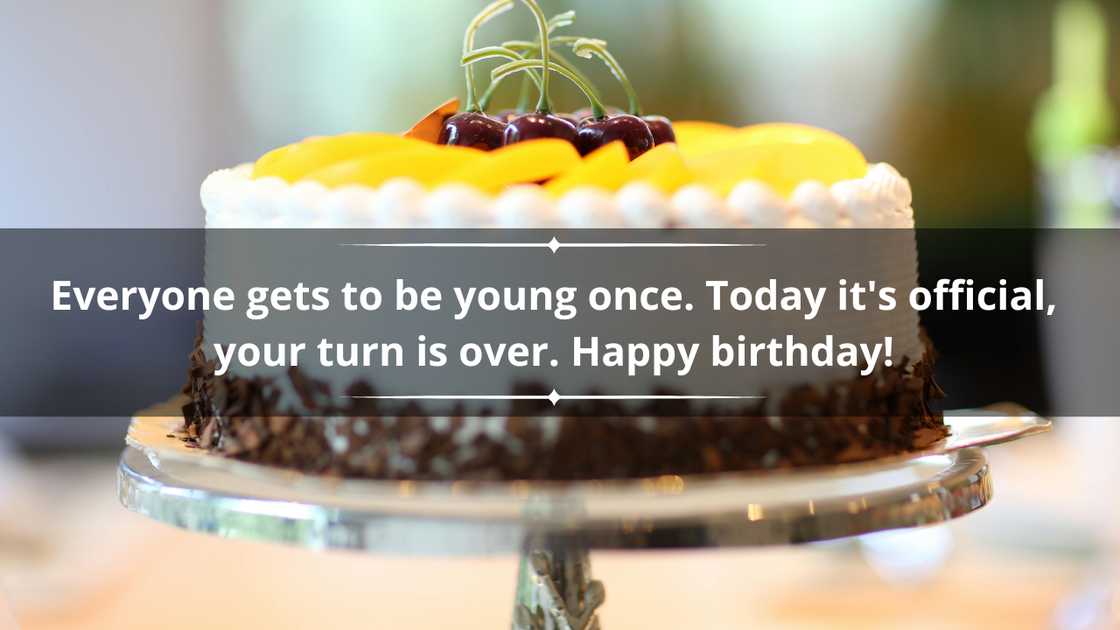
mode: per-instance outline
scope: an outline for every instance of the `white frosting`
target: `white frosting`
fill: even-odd
[[[406,178],[395,178],[384,183],[378,190],[371,207],[373,214],[373,227],[386,228],[411,226],[418,221],[426,193],[425,189],[416,181]]]
[[[604,191],[596,188],[580,188],[570,192],[562,197],[557,204],[558,213],[564,227],[577,228],[614,228],[627,226],[625,219],[621,214],[614,198]]]
[[[320,215],[315,227],[367,227],[372,215],[371,208],[375,196],[367,189],[359,186],[346,186],[331,191],[323,198]]]
[[[500,228],[525,228],[562,226],[562,222],[559,218],[555,202],[541,187],[534,185],[524,185],[510,188],[497,198],[494,203],[494,211],[496,226]]]
[[[799,185],[795,190],[791,199],[792,205],[798,209],[795,219],[799,216],[811,221],[821,227],[836,227],[841,212],[840,205],[827,186],[817,181],[808,181]]]
[[[671,207],[669,201],[662,192],[648,183],[636,182],[627,185],[616,194],[615,201],[624,222],[628,227],[645,228],[652,228],[665,227],[671,215]]]
[[[797,215],[789,220],[785,227],[788,229],[818,229],[822,227],[819,223],[803,215]]]
[[[741,220],[745,221],[750,227],[767,228],[784,228],[788,220],[794,216],[792,209],[780,196],[764,183],[756,181],[744,181],[735,187],[728,198],[728,204]]]
[[[731,227],[772,228],[914,228],[909,184],[895,169],[883,164],[872,166],[865,177],[828,186],[812,181],[801,183],[787,200],[759,181],[741,182],[726,198],[700,185],[688,185],[669,195],[645,183],[631,183],[615,193],[595,188],[579,188],[555,199],[538,185],[515,186],[491,196],[464,185],[449,184],[430,191],[410,179],[393,179],[376,188],[349,186],[331,190],[313,182],[287,183],[277,179],[251,180],[251,166],[213,172],[203,183],[201,193],[208,228],[251,227],[405,227],[595,228],[672,226],[706,228]],[[857,341],[878,340],[890,334],[895,342],[892,360],[921,358],[923,351],[916,314],[903,310],[894,312],[838,313],[807,322],[798,314],[774,317],[773,330],[752,331],[763,338],[793,330],[803,339],[818,339],[831,332]],[[894,241],[889,250],[866,252],[837,251],[840,245],[813,253],[819,261],[854,260],[859,271],[904,290],[917,284],[916,245],[913,238]],[[239,314],[207,313],[206,331],[216,339],[237,338],[243,324]],[[755,389],[775,394],[803,384],[784,371],[763,372]],[[775,250],[767,252],[769,262],[778,268],[801,263],[804,252]],[[207,242],[206,265],[238,264],[236,258]],[[471,426],[481,434],[504,433],[505,426],[497,419]],[[367,334],[366,323],[354,321],[346,332],[355,339]],[[393,373],[379,374],[379,386],[409,389],[393,381]],[[826,283],[832,267],[821,265],[806,271],[820,274],[819,284]],[[307,368],[313,378],[331,378],[330,373]],[[243,371],[249,375],[268,375],[267,367]],[[299,266],[303,262],[278,260],[267,264]],[[339,391],[349,382],[331,383]],[[636,381],[623,389],[638,387]]]
[[[630,183],[615,194],[595,188],[580,188],[554,200],[538,185],[513,186],[497,195],[487,195],[466,185],[448,184],[430,192],[414,181],[403,177],[388,181],[379,187],[349,186],[331,190],[315,182],[303,181],[291,184],[276,178],[251,179],[251,165],[217,171],[204,180],[200,195],[206,214],[207,228],[257,227],[299,228],[304,227],[497,227],[510,228],[569,227],[659,227],[672,224],[688,227],[745,227],[764,228],[807,227],[913,228],[912,192],[908,181],[888,164],[874,164],[863,178],[839,182],[829,187],[811,180],[800,184],[787,201],[763,182],[743,181],[725,199],[699,184],[688,185],[669,195],[643,182]]]
[[[870,189],[870,185],[863,180],[838,182],[832,186],[831,192],[839,204],[843,216],[849,219],[853,227],[882,227],[883,223],[879,211],[879,206],[876,198]]]
[[[278,200],[279,212],[277,219],[277,227],[294,224],[309,225],[316,221],[318,206],[321,200],[325,200],[330,191],[318,182],[308,181],[303,181],[295,184],[289,188],[288,194],[283,196]]]
[[[425,227],[452,228],[467,228],[490,227],[492,223],[492,205],[487,197],[474,188],[461,184],[449,184],[440,187],[425,197],[423,204]]]
[[[724,199],[708,188],[701,185],[693,184],[681,188],[675,193],[670,202],[676,223],[687,226],[706,226],[714,228],[728,228],[736,226],[733,213],[726,203]]]
[[[863,181],[869,182],[872,190],[885,206],[894,207],[901,207],[910,206],[912,202],[912,194],[908,181],[895,169],[890,164],[880,163],[871,166]]]

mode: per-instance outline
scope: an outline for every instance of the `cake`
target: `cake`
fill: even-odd
[[[573,21],[570,13],[546,20],[533,1],[524,2],[538,20],[538,40],[475,48],[474,33],[513,4],[499,1],[485,8],[467,29],[463,59],[468,89],[464,112],[440,107],[406,134],[355,133],[308,139],[270,152],[253,163],[214,172],[200,189],[207,228],[567,228],[892,229],[905,236],[889,251],[857,252],[859,266],[903,289],[918,285],[910,186],[889,164],[870,164],[853,144],[834,133],[798,124],[766,124],[739,128],[644,115],[624,72],[601,40],[554,35]],[[594,479],[716,473],[864,461],[927,448],[947,434],[934,402],[941,394],[932,377],[933,354],[913,312],[861,316],[853,335],[895,339],[889,362],[867,375],[800,382],[777,379],[757,384],[771,395],[737,415],[699,409],[675,416],[671,407],[650,415],[616,414],[607,402],[591,417],[564,414],[564,409],[525,404],[502,416],[467,406],[454,415],[427,414],[415,404],[403,410],[341,395],[395,390],[391,372],[331,379],[309,367],[278,369],[236,367],[219,376],[207,342],[229,338],[236,315],[210,312],[191,356],[184,411],[188,440],[219,455],[316,473],[382,479]],[[493,72],[491,86],[518,74],[540,94],[537,106],[505,114],[486,115],[492,90],[476,96],[473,65],[495,58],[507,61]],[[604,61],[624,86],[630,108],[609,115],[596,89],[559,50],[569,45],[576,56]],[[570,79],[589,97],[590,111],[572,116],[552,113],[548,77]],[[521,378],[512,370],[506,388],[512,394],[547,394],[548,385]],[[837,322],[789,322],[790,328],[808,337]],[[207,270],[234,260],[207,240]]]

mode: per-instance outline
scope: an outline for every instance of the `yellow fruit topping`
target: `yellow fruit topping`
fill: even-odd
[[[706,121],[676,121],[672,123],[677,143],[683,154],[688,155],[701,148],[722,138],[733,135],[739,128]]]
[[[278,177],[289,182],[295,182],[312,172],[343,161],[366,155],[418,146],[430,147],[434,145],[420,140],[393,134],[363,133],[349,133],[336,136],[311,138],[273,151],[260,158],[254,166],[252,175],[254,179],[266,177]]]
[[[440,180],[444,182],[454,182],[468,184],[488,192],[497,192],[506,187],[517,184],[539,182],[551,179],[578,166],[582,159],[569,141],[558,139],[539,139],[505,146],[467,163]]]
[[[480,161],[484,156],[483,152],[470,148],[423,143],[419,145],[375,154],[335,163],[309,173],[306,178],[330,187],[349,185],[360,185],[375,187],[394,177],[409,177],[427,186],[437,183],[448,172],[460,168],[473,161]]]
[[[559,139],[543,139],[513,144],[487,153],[471,148],[441,145],[396,135],[371,133],[353,133],[330,137],[316,137],[269,152],[255,163],[252,178],[277,177],[292,182],[308,178],[329,187],[352,185],[376,186],[393,177],[408,177],[428,187],[451,182],[466,184],[495,195],[511,185],[542,182],[549,193],[559,196],[577,187],[597,187],[611,192],[630,182],[646,182],[668,194],[690,183],[700,183],[725,196],[742,181],[752,180],[764,183],[786,197],[803,181],[815,180],[826,185],[865,176],[868,167],[866,159],[852,143],[833,132],[800,124],[777,123],[735,128],[710,122],[684,121],[673,123],[678,142],[659,145],[631,162],[624,144],[616,141],[581,159],[571,144]]]
[[[651,150],[640,156],[628,165],[624,178],[626,182],[640,181],[648,183],[666,193],[670,193],[691,182],[694,178],[677,145],[673,143],[665,143],[657,146]]]
[[[863,155],[852,143],[835,133],[817,128],[793,124],[766,124],[747,127],[709,142],[697,152],[687,156],[687,162],[700,183],[707,185],[720,194],[726,194],[739,183],[745,180],[756,180],[766,183],[781,195],[788,195],[803,181],[814,180],[829,185],[844,180],[860,178],[866,175],[868,165]]]
[[[616,190],[626,182],[626,172],[630,164],[628,151],[622,141],[615,141],[596,150],[585,157],[578,165],[549,182],[545,187],[549,193],[559,196],[576,188],[585,187],[594,187],[610,190]]]

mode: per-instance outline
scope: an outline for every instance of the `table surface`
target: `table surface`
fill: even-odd
[[[33,461],[35,496],[50,497],[38,506],[49,525],[33,528],[38,551],[18,557],[0,556],[2,585],[24,629],[49,630],[74,627],[123,630],[150,628],[153,618],[169,629],[266,627],[281,630],[312,626],[342,628],[396,627],[421,629],[446,627],[447,618],[466,630],[490,630],[506,625],[516,568],[513,556],[438,558],[307,551],[286,546],[230,540],[178,530],[121,509],[113,493],[115,458]],[[950,547],[932,567],[893,577],[868,561],[866,549],[857,541],[769,549],[595,554],[595,575],[610,584],[603,627],[708,628],[719,630],[744,627],[810,629],[837,628],[1050,628],[1055,608],[1097,573],[1103,551],[1092,542],[1095,512],[1068,490],[1080,484],[1075,457],[1051,434],[991,451],[1000,491],[996,501],[987,508],[947,526],[913,530],[919,537],[901,541],[919,549],[940,546],[935,530],[951,533]]]
[[[1093,443],[1110,452],[1115,443],[1113,426],[1103,423],[1059,427],[1058,432],[990,450],[998,490],[996,500],[983,510],[947,525],[910,531],[917,536],[886,542],[937,553],[908,555],[913,566],[885,567],[868,551],[878,536],[821,544],[748,550],[595,553],[595,574],[610,585],[603,627],[816,629],[831,628],[1052,628],[1055,612],[1088,585],[1108,585],[1110,560],[1120,559],[1105,541],[1117,535],[1120,510],[1114,478],[1100,468],[1120,468],[1114,460],[1084,456]],[[179,530],[121,509],[115,494],[116,454],[1,462],[0,586],[23,629],[148,629],[155,618],[169,630],[200,628],[368,628],[373,627],[444,628],[449,617],[466,630],[506,627],[516,568],[513,556],[442,558],[308,551],[287,546],[231,540]]]

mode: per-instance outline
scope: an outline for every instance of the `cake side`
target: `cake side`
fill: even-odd
[[[341,409],[329,384],[307,378],[294,367],[281,379],[214,376],[214,362],[205,357],[200,334],[191,357],[190,375],[184,391],[191,399],[183,408],[188,438],[202,448],[250,462],[287,467],[311,473],[366,478],[433,480],[562,480],[635,478],[664,475],[703,474],[837,464],[870,460],[927,448],[949,434],[934,404],[943,394],[933,378],[933,352],[930,348],[917,363],[902,362],[864,378],[798,387],[780,396],[777,414],[764,414],[757,406],[747,412],[753,417],[694,414],[684,416],[610,417],[610,406],[598,409],[598,417],[575,417],[526,408],[524,415],[430,417],[418,414],[384,415],[375,401],[356,401],[360,408]],[[345,392],[350,395],[365,395],[375,391],[367,382],[357,382]],[[541,394],[543,387],[519,383],[510,391],[523,394]]]
[[[426,191],[414,182],[390,182],[377,189],[354,187],[332,191],[316,190],[300,183],[274,185],[250,178],[246,169],[211,176],[202,188],[208,228],[267,225],[288,227],[359,228],[374,226],[396,228],[492,227],[502,212],[525,228],[652,227],[756,229],[762,227],[810,229],[823,225],[840,226],[893,227],[890,238],[877,239],[878,249],[854,247],[820,238],[809,265],[801,248],[770,247],[764,255],[768,269],[799,271],[796,281],[805,286],[833,285],[839,269],[905,293],[917,286],[917,257],[909,183],[889,165],[877,164],[860,179],[840,181],[829,188],[817,182],[804,182],[786,199],[760,181],[741,182],[726,199],[707,189],[683,190],[672,196],[635,184],[615,193],[594,189],[577,189],[554,200],[539,187],[520,187],[492,196],[457,185]],[[795,312],[776,312],[753,324],[751,334],[764,339],[792,334],[801,339],[821,339],[838,334],[854,343],[871,343],[889,336],[893,341],[889,357],[894,363],[922,361],[924,354],[916,315],[912,311],[840,310],[828,304],[814,320]],[[216,286],[237,282],[245,265],[268,269],[273,278],[305,277],[306,257],[294,257],[283,251],[256,251],[250,261],[234,239],[206,239],[206,284]],[[208,345],[285,338],[318,339],[323,316],[302,321],[268,319],[249,322],[238,312],[208,312],[204,318]],[[827,369],[754,371],[743,378],[731,373],[714,374],[706,386],[713,391],[768,392],[768,413],[777,413],[777,403],[787,391],[835,377]],[[620,376],[608,382],[590,372],[570,371],[551,386],[568,393],[587,393],[593,390],[651,393],[661,382],[653,375]],[[385,320],[333,317],[329,328],[337,339],[410,339],[415,330],[394,327]],[[515,385],[537,374],[510,365],[462,375],[461,390],[511,393]],[[408,393],[424,388],[408,372],[382,371],[366,383],[384,394]],[[326,382],[336,393],[354,386],[354,374],[309,363],[301,368],[305,377]],[[690,257],[688,277],[720,278],[731,272],[717,257]],[[472,322],[472,334],[479,338],[505,338],[507,321],[481,319]],[[233,366],[236,376],[284,381],[284,368]],[[596,334],[603,338],[620,337],[636,332],[624,321],[617,328],[597,327]],[[413,259],[407,272],[441,274],[437,264]],[[660,279],[671,284],[674,272],[666,269]]]
[[[199,446],[248,461],[335,475],[398,479],[563,479],[640,477],[665,474],[698,474],[862,461],[923,448],[946,436],[944,424],[931,404],[941,395],[932,377],[932,353],[921,337],[916,316],[862,314],[859,324],[866,335],[896,337],[895,365],[868,376],[829,382],[767,382],[770,397],[738,418],[701,411],[671,418],[664,409],[645,417],[610,417],[610,409],[599,409],[594,418],[530,409],[506,417],[475,413],[430,418],[415,408],[406,413],[382,410],[371,403],[361,410],[337,408],[339,396],[376,392],[386,385],[363,379],[333,383],[301,370],[239,371],[217,378],[201,338],[191,360],[191,374],[186,390],[192,400],[184,409],[188,432]],[[726,198],[697,185],[669,195],[637,183],[614,193],[592,189],[572,191],[556,200],[534,186],[519,186],[494,195],[453,185],[430,191],[409,180],[390,181],[377,188],[354,186],[331,190],[306,182],[292,184],[251,178],[246,167],[215,173],[202,188],[208,227],[691,227],[774,228],[870,227],[914,230],[909,183],[888,165],[872,165],[865,177],[828,186],[810,181],[799,185],[787,200],[761,182],[742,182]],[[906,288],[917,284],[916,250],[910,237],[904,251],[865,252],[864,265],[890,275],[892,283]],[[509,393],[545,393],[539,384],[508,375]],[[802,336],[826,331],[828,324],[791,320],[785,324]],[[219,338],[225,325],[220,316],[206,320],[208,335]],[[207,250],[208,266],[221,254]]]

